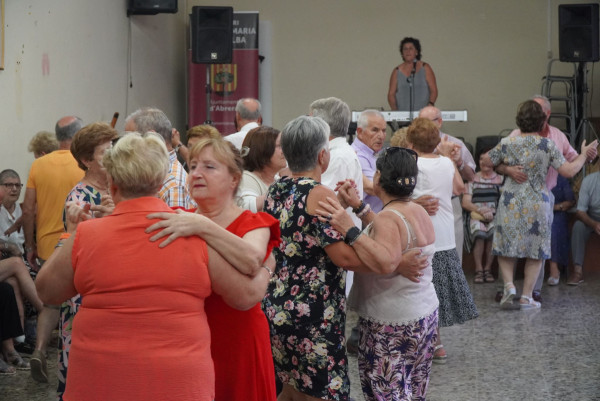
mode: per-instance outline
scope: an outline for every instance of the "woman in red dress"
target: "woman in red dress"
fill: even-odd
[[[227,142],[221,139],[203,139],[190,150],[188,188],[199,208],[193,213],[180,211],[176,214],[161,213],[151,214],[148,218],[159,218],[164,220],[149,227],[148,232],[164,227],[152,240],[167,237],[159,246],[164,247],[180,236],[198,236],[202,238],[233,266],[242,271],[248,271],[253,278],[252,285],[248,287],[248,292],[256,296],[256,304],[246,311],[239,311],[228,306],[218,294],[213,294],[206,300],[205,308],[211,332],[211,348],[215,369],[215,401],[276,401],[275,381],[268,323],[260,305],[275,265],[274,260],[270,255],[271,249],[279,243],[279,222],[271,216],[261,212],[253,213],[237,206],[235,196],[242,174],[242,160],[238,152]]]

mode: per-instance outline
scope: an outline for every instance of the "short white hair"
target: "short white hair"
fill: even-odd
[[[362,129],[366,129],[368,126],[368,121],[370,116],[377,116],[384,120],[385,120],[384,116],[383,115],[380,111],[373,109],[367,109],[362,112],[357,122],[357,127]]]

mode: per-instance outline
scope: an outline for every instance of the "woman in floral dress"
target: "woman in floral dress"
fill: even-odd
[[[508,177],[505,182],[495,218],[495,230],[493,240],[493,254],[497,255],[501,273],[504,281],[504,291],[501,303],[502,307],[510,306],[517,291],[513,283],[515,258],[526,258],[524,283],[520,303],[521,309],[541,308],[541,304],[532,299],[532,291],[540,270],[542,261],[550,258],[551,213],[550,200],[545,180],[549,167],[554,167],[562,176],[571,177],[579,171],[585,162],[587,149],[597,145],[597,140],[587,145],[583,142],[580,155],[573,162],[566,162],[552,140],[538,135],[547,119],[540,105],[531,99],[519,105],[516,122],[522,133],[518,136],[505,138],[487,154],[494,165],[502,164],[522,166],[528,179],[520,185]]]
[[[277,376],[284,386],[278,400],[349,400],[349,383],[345,342],[345,269],[390,273],[383,265],[369,262],[370,267],[362,263],[352,248],[364,242],[367,238],[354,226],[343,235],[331,227],[327,218],[318,218],[319,201],[336,198],[335,192],[320,184],[321,173],[325,171],[329,162],[329,151],[328,147],[329,127],[321,118],[302,116],[288,123],[281,133],[282,148],[292,176],[281,178],[270,187],[265,203],[265,211],[280,221],[282,243],[273,252],[277,262],[277,270],[262,304],[270,325],[273,356]]]
[[[67,197],[66,203],[74,202],[78,205],[100,205],[103,197],[109,200],[107,176],[101,162],[104,153],[111,145],[111,141],[118,137],[118,132],[109,125],[104,123],[94,123],[84,127],[74,136],[71,146],[71,152],[78,163],[79,167],[85,171],[84,178],[71,191]],[[81,298],[79,294],[61,304],[60,313],[59,328],[62,346],[58,356],[58,386],[57,390],[58,400],[61,401],[65,389],[68,364],[68,357],[71,344],[71,336],[73,320],[81,304]],[[63,215],[63,221],[66,221],[66,206]],[[92,217],[100,217],[99,213],[93,212]]]

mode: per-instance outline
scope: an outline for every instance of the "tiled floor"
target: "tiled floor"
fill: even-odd
[[[428,401],[506,401],[510,400],[545,401],[585,401],[600,400],[600,274],[586,276],[586,281],[578,287],[568,287],[563,282],[557,287],[543,287],[544,304],[541,310],[531,311],[501,311],[493,299],[496,289],[496,284],[472,285],[473,294],[481,317],[462,325],[442,329],[441,335],[449,356],[446,365],[434,365],[429,386]],[[56,386],[55,366],[56,351],[50,357],[51,384],[40,384],[33,381],[27,372],[19,372],[15,377],[0,377],[0,401],[54,401]],[[357,375],[356,358],[351,358],[350,363],[352,379],[352,398],[356,401],[363,400]],[[357,316],[350,314],[348,328],[352,326]],[[518,289],[523,284],[517,280]]]
[[[493,300],[496,290],[496,284],[480,284],[471,286],[480,317],[465,324],[441,329],[442,340],[448,353],[448,360],[446,365],[433,365],[427,399],[431,401],[501,401],[514,400],[541,401],[600,400],[600,274],[586,275],[586,281],[578,287],[566,286],[562,281],[558,287],[543,287],[543,309],[526,311],[514,310],[501,310]],[[363,401],[358,379],[353,379],[352,398],[356,401]],[[353,357],[351,364],[356,378],[356,361]],[[516,281],[517,289],[521,288],[522,282]]]

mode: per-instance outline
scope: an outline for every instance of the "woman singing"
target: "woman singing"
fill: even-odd
[[[428,105],[434,105],[438,96],[438,92],[435,75],[430,65],[421,61],[421,46],[419,40],[411,37],[405,37],[400,44],[400,51],[403,61],[403,63],[396,67],[391,74],[388,93],[388,101],[392,110],[409,111],[407,110],[418,111]],[[411,98],[411,84],[413,89]]]

